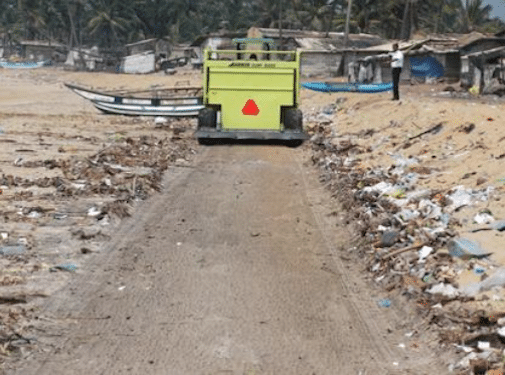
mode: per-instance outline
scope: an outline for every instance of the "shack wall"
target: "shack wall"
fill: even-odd
[[[342,58],[342,53],[337,52],[315,51],[303,51],[301,55],[301,74],[303,77],[326,76],[335,76],[338,67]]]
[[[122,72],[130,74],[141,74],[150,73],[155,71],[155,54],[156,53],[152,52],[145,53],[136,55],[127,56],[123,59],[122,66]]]
[[[462,70],[461,61],[461,57],[459,52],[449,52],[441,55],[445,59],[442,63],[444,67],[445,71],[445,77],[454,79],[459,80],[461,77],[461,68]]]
[[[51,60],[52,56],[55,51],[55,47],[43,46],[35,46],[27,45],[22,49],[24,49],[23,53],[24,57],[30,60],[34,61],[38,61]]]

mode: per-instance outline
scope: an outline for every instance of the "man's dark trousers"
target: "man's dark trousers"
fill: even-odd
[[[392,99],[396,100],[399,100],[399,83],[400,75],[402,68],[392,68],[393,84],[394,98]]]

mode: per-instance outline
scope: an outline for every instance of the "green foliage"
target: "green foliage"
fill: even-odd
[[[178,42],[190,41],[199,35],[218,31],[222,26],[231,31],[246,30],[252,26],[278,28],[281,13],[283,28],[329,31],[343,31],[345,27],[348,0],[1,0],[0,15],[0,33],[9,33],[16,39],[50,39],[73,45],[77,43],[96,44],[110,48],[145,38],[169,37]],[[502,20],[490,18],[491,7],[480,0],[353,0],[350,21],[350,32],[375,33],[387,38],[399,38],[417,31],[433,33],[480,31],[495,32],[505,28]]]

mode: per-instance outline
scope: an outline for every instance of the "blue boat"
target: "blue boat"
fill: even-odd
[[[48,63],[47,61],[31,62],[17,62],[19,63],[14,62],[0,61],[0,67],[4,68],[13,69],[28,69],[39,68],[47,64]]]
[[[301,83],[302,87],[315,91],[322,92],[348,92],[371,93],[375,93],[391,91],[393,88],[393,83],[370,84],[356,83],[336,83],[314,82]]]

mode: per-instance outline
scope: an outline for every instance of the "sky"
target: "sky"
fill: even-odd
[[[493,8],[491,15],[493,17],[498,17],[505,21],[505,0],[483,0],[483,3],[491,5]]]

